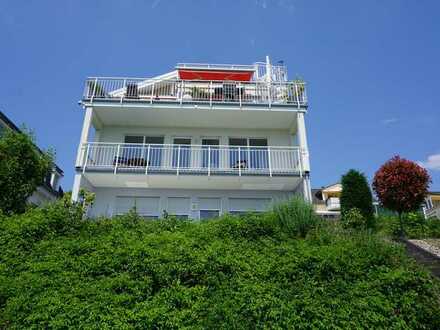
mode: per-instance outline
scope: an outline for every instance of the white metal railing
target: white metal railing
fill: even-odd
[[[87,143],[82,145],[80,159],[77,165],[83,172],[97,170],[117,172],[139,172],[147,174],[154,172],[172,172],[176,174],[185,173],[199,173],[209,175],[218,174],[253,175],[302,175],[302,169],[299,148],[295,147],[277,147],[217,146],[165,144]]]
[[[299,82],[275,82],[253,81],[249,82],[233,81],[220,81],[164,79],[95,77],[86,80],[83,96],[83,100],[91,102],[98,100],[114,100],[122,102],[125,100],[151,102],[171,102],[180,104],[187,103],[206,103],[210,105],[220,103],[225,104],[250,105],[267,105],[271,107],[275,105],[287,105],[299,107],[307,105],[307,99],[305,83]]]
[[[435,217],[439,219],[440,219],[440,207],[432,207],[434,208],[427,209],[425,210],[425,214],[426,218],[430,218]]]

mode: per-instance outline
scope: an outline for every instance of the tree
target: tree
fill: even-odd
[[[9,129],[5,131],[0,139],[0,208],[4,214],[21,213],[25,211],[27,198],[36,190],[37,186],[42,184],[45,177],[51,168],[52,158],[50,154],[39,151],[35,145],[30,134],[13,131]]]
[[[342,220],[353,208],[357,208],[366,221],[366,227],[373,227],[374,214],[372,194],[365,175],[351,168],[346,174],[342,176],[341,182],[342,186],[341,198],[340,199]]]
[[[406,212],[414,211],[420,208],[428,191],[428,189],[431,179],[426,169],[409,160],[403,159],[398,156],[394,156],[379,168],[375,175],[373,183],[373,188],[382,205],[389,209],[397,212],[399,217],[400,233],[401,237],[404,237],[404,232],[402,215]]]

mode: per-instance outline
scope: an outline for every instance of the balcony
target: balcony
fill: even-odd
[[[326,201],[326,206],[328,211],[336,211],[340,210],[340,199],[337,197],[329,197]]]
[[[84,172],[109,172],[113,174],[121,173],[150,175],[155,174],[218,176],[264,176],[268,177],[277,176],[302,176],[302,168],[299,147],[275,147],[219,146],[148,144],[87,143],[82,146],[81,156],[76,168]]]
[[[105,78],[93,77],[86,80],[83,97],[83,103],[103,102],[157,104],[176,104],[181,106],[198,104],[211,107],[219,105],[225,105],[243,108],[261,106],[272,108],[272,107],[303,108],[307,107],[307,99],[305,83],[301,82],[285,82],[279,81],[275,82],[257,81],[218,81],[196,80],[166,79],[132,78]]]

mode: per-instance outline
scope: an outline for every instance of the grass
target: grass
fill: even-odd
[[[97,221],[81,221],[77,211],[59,205],[33,210],[19,216],[0,218],[0,328],[197,328],[233,329],[280,328],[326,329],[333,328],[440,329],[439,283],[408,259],[400,245],[386,242],[379,236],[362,232],[346,232],[337,225],[315,222],[305,230],[290,230],[304,225],[285,224],[292,220],[284,210],[283,220],[277,211],[240,218],[227,216],[217,220],[195,223],[174,220],[144,221],[133,214],[113,219],[101,219]]]

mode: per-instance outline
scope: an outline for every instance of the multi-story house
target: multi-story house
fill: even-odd
[[[64,193],[60,185],[60,182],[64,174],[62,170],[55,164],[54,164],[53,168],[45,177],[41,186],[37,187],[36,191],[28,198],[27,202],[31,204],[40,205],[53,201],[60,197]],[[17,132],[20,132],[20,130],[5,114],[0,111],[0,137],[6,129],[10,129]],[[37,147],[38,152],[42,151]]]
[[[338,219],[340,216],[340,198],[342,190],[342,186],[340,183],[336,183],[320,189],[312,189],[313,205],[316,213],[322,217],[327,218]]]
[[[139,214],[149,218],[159,218],[165,213],[184,218],[201,219],[216,217],[226,212],[235,213],[265,210],[273,203],[298,193],[311,202],[309,155],[305,121],[308,106],[304,81],[288,81],[286,67],[282,65],[271,65],[268,58],[266,62],[248,65],[194,64],[181,63],[171,72],[152,78],[117,78],[97,77],[87,78],[81,104],[85,113],[77,157],[72,199],[77,200],[80,189],[84,188],[97,194],[89,215],[95,217],[100,215],[109,216],[125,213],[134,207]]]

